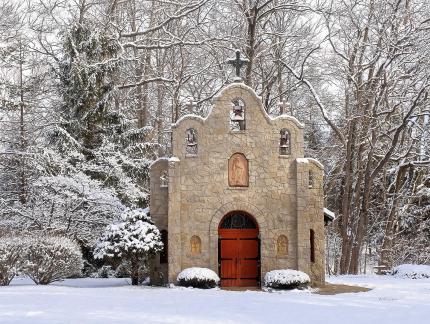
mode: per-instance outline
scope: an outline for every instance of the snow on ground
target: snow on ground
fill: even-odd
[[[290,323],[294,324],[309,323],[337,324],[408,323],[414,324],[429,323],[430,307],[430,279],[413,280],[396,278],[389,276],[340,276],[327,279],[333,283],[357,285],[373,288],[370,292],[330,295],[319,295],[304,291],[273,292],[249,291],[242,292],[213,289],[205,290],[178,287],[172,288],[131,287],[125,279],[72,279],[46,286],[36,286],[30,283],[28,279],[15,279],[10,287],[0,287],[0,323],[188,323]]]

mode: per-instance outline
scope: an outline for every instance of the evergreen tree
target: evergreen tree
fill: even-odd
[[[103,234],[97,242],[94,252],[94,257],[98,259],[104,259],[108,261],[124,261],[130,265],[130,271],[133,285],[137,285],[140,276],[139,271],[140,266],[147,265],[149,257],[162,250],[163,244],[161,241],[161,235],[158,229],[152,222],[147,213],[140,208],[135,210],[129,210],[123,213],[121,222],[115,223],[108,226]]]
[[[87,21],[83,23],[75,23],[64,34],[64,49],[65,55],[60,64],[60,92],[63,98],[63,105],[60,112],[62,122],[55,132],[53,138],[58,145],[60,153],[66,156],[69,164],[67,169],[81,171],[92,179],[99,180],[105,186],[115,190],[117,197],[128,207],[144,207],[147,203],[147,194],[145,188],[148,182],[148,170],[150,161],[154,159],[156,146],[146,141],[151,132],[149,127],[139,129],[135,127],[134,121],[127,118],[120,105],[115,105],[115,76],[120,65],[118,35],[100,30]]]

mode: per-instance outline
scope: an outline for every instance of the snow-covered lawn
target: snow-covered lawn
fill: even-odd
[[[0,323],[195,323],[292,323],[358,324],[408,323],[412,324],[429,323],[430,313],[430,279],[413,280],[381,276],[343,276],[328,278],[333,283],[366,286],[374,289],[367,292],[332,295],[319,295],[304,291],[277,292],[273,293],[254,291],[237,292],[214,289],[204,290],[181,288],[169,288],[133,287],[127,285],[126,279],[73,279],[46,286],[34,286],[26,279],[15,279],[10,287],[0,287]]]

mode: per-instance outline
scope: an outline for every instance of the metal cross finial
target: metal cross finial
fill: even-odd
[[[233,65],[236,69],[236,78],[239,78],[240,80],[240,70],[242,66],[249,62],[249,60],[245,58],[246,59],[241,58],[240,55],[240,50],[236,50],[235,57],[235,58],[228,59],[227,63]]]
[[[185,105],[189,112],[189,113],[193,113],[195,108],[196,106],[197,108],[197,103],[191,96],[188,101],[187,101]]]

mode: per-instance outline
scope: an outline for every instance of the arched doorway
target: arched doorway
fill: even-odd
[[[224,216],[219,225],[218,231],[219,237],[218,249],[219,271],[222,287],[238,286],[243,287],[260,286],[260,246],[258,225],[252,216],[245,212],[241,211],[233,211]]]

